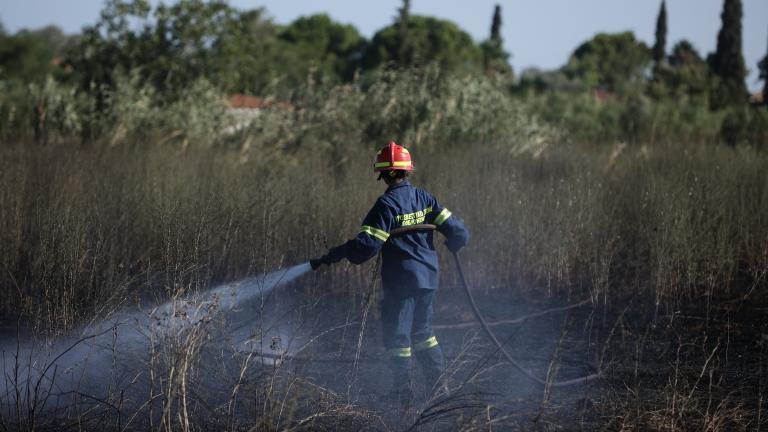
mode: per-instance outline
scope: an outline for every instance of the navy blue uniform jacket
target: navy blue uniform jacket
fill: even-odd
[[[462,221],[445,208],[440,205],[433,195],[426,191],[412,186],[407,180],[391,186],[380,196],[365,218],[360,232],[355,238],[332,250],[330,254],[346,258],[351,262],[357,264],[363,263],[374,256],[381,250],[382,254],[382,280],[384,289],[412,288],[433,289],[438,288],[438,259],[434,244],[434,231],[416,231],[397,235],[390,237],[390,232],[396,228],[418,224],[434,224],[446,238],[446,245],[452,250],[457,250],[466,245],[469,238],[469,234]]]

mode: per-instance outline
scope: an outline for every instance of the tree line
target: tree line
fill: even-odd
[[[377,70],[383,67],[437,64],[446,69],[464,73],[481,73],[485,70],[511,71],[497,31],[486,43],[476,45],[469,34],[452,22],[426,16],[411,16],[407,1],[394,23],[378,31],[369,41],[353,26],[339,23],[324,14],[301,17],[287,25],[279,25],[268,19],[265,9],[239,10],[222,1],[183,0],[171,5],[160,4],[153,9],[147,0],[109,0],[98,22],[85,28],[80,35],[65,37],[54,27],[38,31],[22,31],[13,36],[3,35],[0,41],[0,64],[3,79],[39,80],[51,73],[57,73],[57,77],[90,88],[112,84],[115,74],[135,72],[160,90],[172,92],[184,87],[197,78],[204,77],[228,92],[257,93],[276,82],[288,87],[305,82],[309,76],[333,82],[350,82],[360,72]],[[50,63],[53,58],[68,70],[52,68]],[[496,12],[499,27],[501,11]]]
[[[221,92],[289,97],[305,85],[357,83],[364,88],[393,70],[399,71],[437,66],[448,75],[484,77],[501,83],[510,96],[535,97],[550,94],[581,94],[594,92],[599,98],[615,100],[630,108],[640,100],[683,102],[717,111],[746,107],[749,100],[745,79],[747,71],[742,53],[742,0],[724,0],[716,51],[704,57],[685,39],[667,48],[668,15],[665,0],[660,3],[653,46],[649,47],[631,32],[599,34],[577,46],[563,67],[549,71],[527,70],[515,76],[502,38],[503,12],[499,4],[492,10],[488,37],[479,43],[452,21],[411,14],[409,0],[404,0],[392,22],[367,39],[354,26],[340,23],[323,14],[300,17],[285,26],[274,22],[263,8],[243,10],[232,7],[226,1],[180,0],[172,4],[151,5],[147,0],[107,0],[97,22],[75,35],[65,35],[55,26],[8,35],[0,26],[0,83],[41,83],[53,78],[55,82],[93,100],[92,108],[96,113],[105,106],[120,80],[128,79],[150,87],[160,100],[176,101],[201,78]],[[768,83],[768,54],[759,64],[760,77]],[[734,115],[734,124],[743,123],[750,114],[740,111]]]
[[[50,74],[88,89],[110,86],[116,74],[134,71],[161,91],[172,92],[203,76],[227,92],[258,93],[270,85],[296,86],[311,77],[334,82],[349,82],[362,73],[371,73],[389,67],[410,67],[435,63],[444,69],[467,74],[503,75],[512,82],[514,78],[501,35],[502,11],[499,5],[494,8],[488,39],[476,44],[469,34],[450,21],[410,14],[410,0],[404,0],[393,23],[377,31],[369,41],[353,26],[336,22],[324,14],[301,17],[287,25],[276,24],[268,17],[265,9],[239,10],[222,1],[182,0],[170,5],[161,4],[153,8],[147,0],[108,0],[97,23],[84,28],[81,34],[67,37],[55,26],[8,35],[0,28],[0,79],[39,80]],[[717,37],[717,50],[704,59],[686,39],[679,42],[667,53],[667,5],[662,1],[656,25],[656,39],[652,48],[635,38],[632,33],[600,34],[578,46],[562,68],[549,72],[527,71],[516,84],[523,90],[562,90],[570,87],[597,88],[616,93],[625,93],[642,84],[656,97],[686,97],[707,99],[714,109],[747,102],[748,96],[745,84],[746,68],[742,53],[742,0],[724,0],[721,29]],[[768,55],[758,66],[763,80],[768,72]]]

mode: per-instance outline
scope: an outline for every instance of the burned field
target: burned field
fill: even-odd
[[[232,283],[292,267],[356,233],[363,214],[381,189],[365,168],[351,165],[333,174],[313,171],[314,162],[300,152],[282,162],[250,159],[218,150],[114,149],[103,151],[79,150],[62,145],[31,151],[17,146],[4,149],[1,217],[3,244],[3,384],[0,400],[0,429],[171,430],[456,430],[754,430],[765,425],[764,407],[768,253],[766,156],[749,150],[661,145],[626,149],[564,146],[540,154],[501,154],[490,148],[461,159],[424,147],[414,184],[427,186],[467,224],[473,238],[460,256],[470,290],[496,338],[517,364],[545,383],[536,383],[511,363],[478,324],[449,252],[439,243],[441,282],[435,305],[435,333],[448,358],[447,386],[428,392],[415,366],[416,399],[405,412],[385,401],[390,382],[381,341],[379,273],[375,262],[297,274],[271,288],[263,280],[247,299],[205,296]],[[151,318],[159,305],[172,305],[159,327]],[[556,383],[593,374],[600,377],[561,388]],[[468,170],[482,175],[461,177],[443,174]],[[352,152],[353,157],[368,161],[368,152]]]
[[[439,296],[435,330],[448,358],[448,370],[444,388],[425,390],[417,367],[414,371],[415,400],[407,410],[386,398],[391,383],[382,348],[376,289],[350,297],[335,295],[307,297],[317,279],[311,274],[226,312],[222,309],[191,320],[180,316],[171,333],[145,328],[146,342],[123,336],[137,323],[122,319],[119,326],[105,325],[106,334],[81,343],[68,339],[53,349],[57,354],[76,345],[77,356],[48,358],[53,365],[39,390],[40,400],[22,400],[36,404],[35,421],[43,430],[80,426],[110,430],[164,428],[179,415],[196,429],[225,428],[234,430],[269,429],[346,430],[508,430],[592,430],[597,429],[750,430],[761,418],[765,360],[765,305],[736,301],[710,310],[710,316],[697,315],[703,308],[693,305],[669,315],[654,315],[654,308],[630,303],[620,310],[609,310],[585,301],[568,304],[536,303],[511,295],[502,302],[480,296],[477,300],[491,328],[519,365],[548,383],[542,386],[511,365],[481,332],[458,286],[443,286]],[[582,377],[597,371],[601,377],[573,385],[558,387],[556,382]],[[5,426],[11,429],[14,412],[4,411]],[[5,389],[5,398],[13,397],[16,389]],[[6,360],[17,354],[6,346]],[[45,358],[22,353],[21,358]]]

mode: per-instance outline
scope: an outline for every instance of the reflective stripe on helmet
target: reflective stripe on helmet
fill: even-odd
[[[416,351],[424,350],[432,348],[438,345],[438,342],[435,336],[433,336],[428,339],[427,340],[413,345],[413,350]]]
[[[444,208],[438,215],[435,219],[434,222],[435,225],[440,225],[448,219],[452,214],[447,208]]]
[[[386,242],[390,235],[390,234],[385,231],[376,228],[371,226],[365,226],[365,225],[361,227],[361,233],[366,233],[382,241]]]
[[[397,161],[393,162],[381,162],[375,163],[375,167],[377,168],[386,167],[407,167],[412,165],[413,164],[409,161]]]
[[[391,357],[411,357],[411,350],[410,346],[405,348],[395,348],[387,350],[387,354]]]

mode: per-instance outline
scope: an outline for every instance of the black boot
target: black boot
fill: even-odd
[[[438,390],[445,386],[444,373],[445,375],[445,364],[443,354],[438,344],[436,346],[416,352],[416,357],[422,369],[423,374],[425,378],[425,386],[428,394],[433,394],[438,392]]]
[[[406,409],[411,405],[413,398],[412,383],[410,371],[411,367],[411,361],[410,357],[394,357],[389,360],[389,364],[392,374],[392,382],[391,389],[387,398],[389,402]]]

